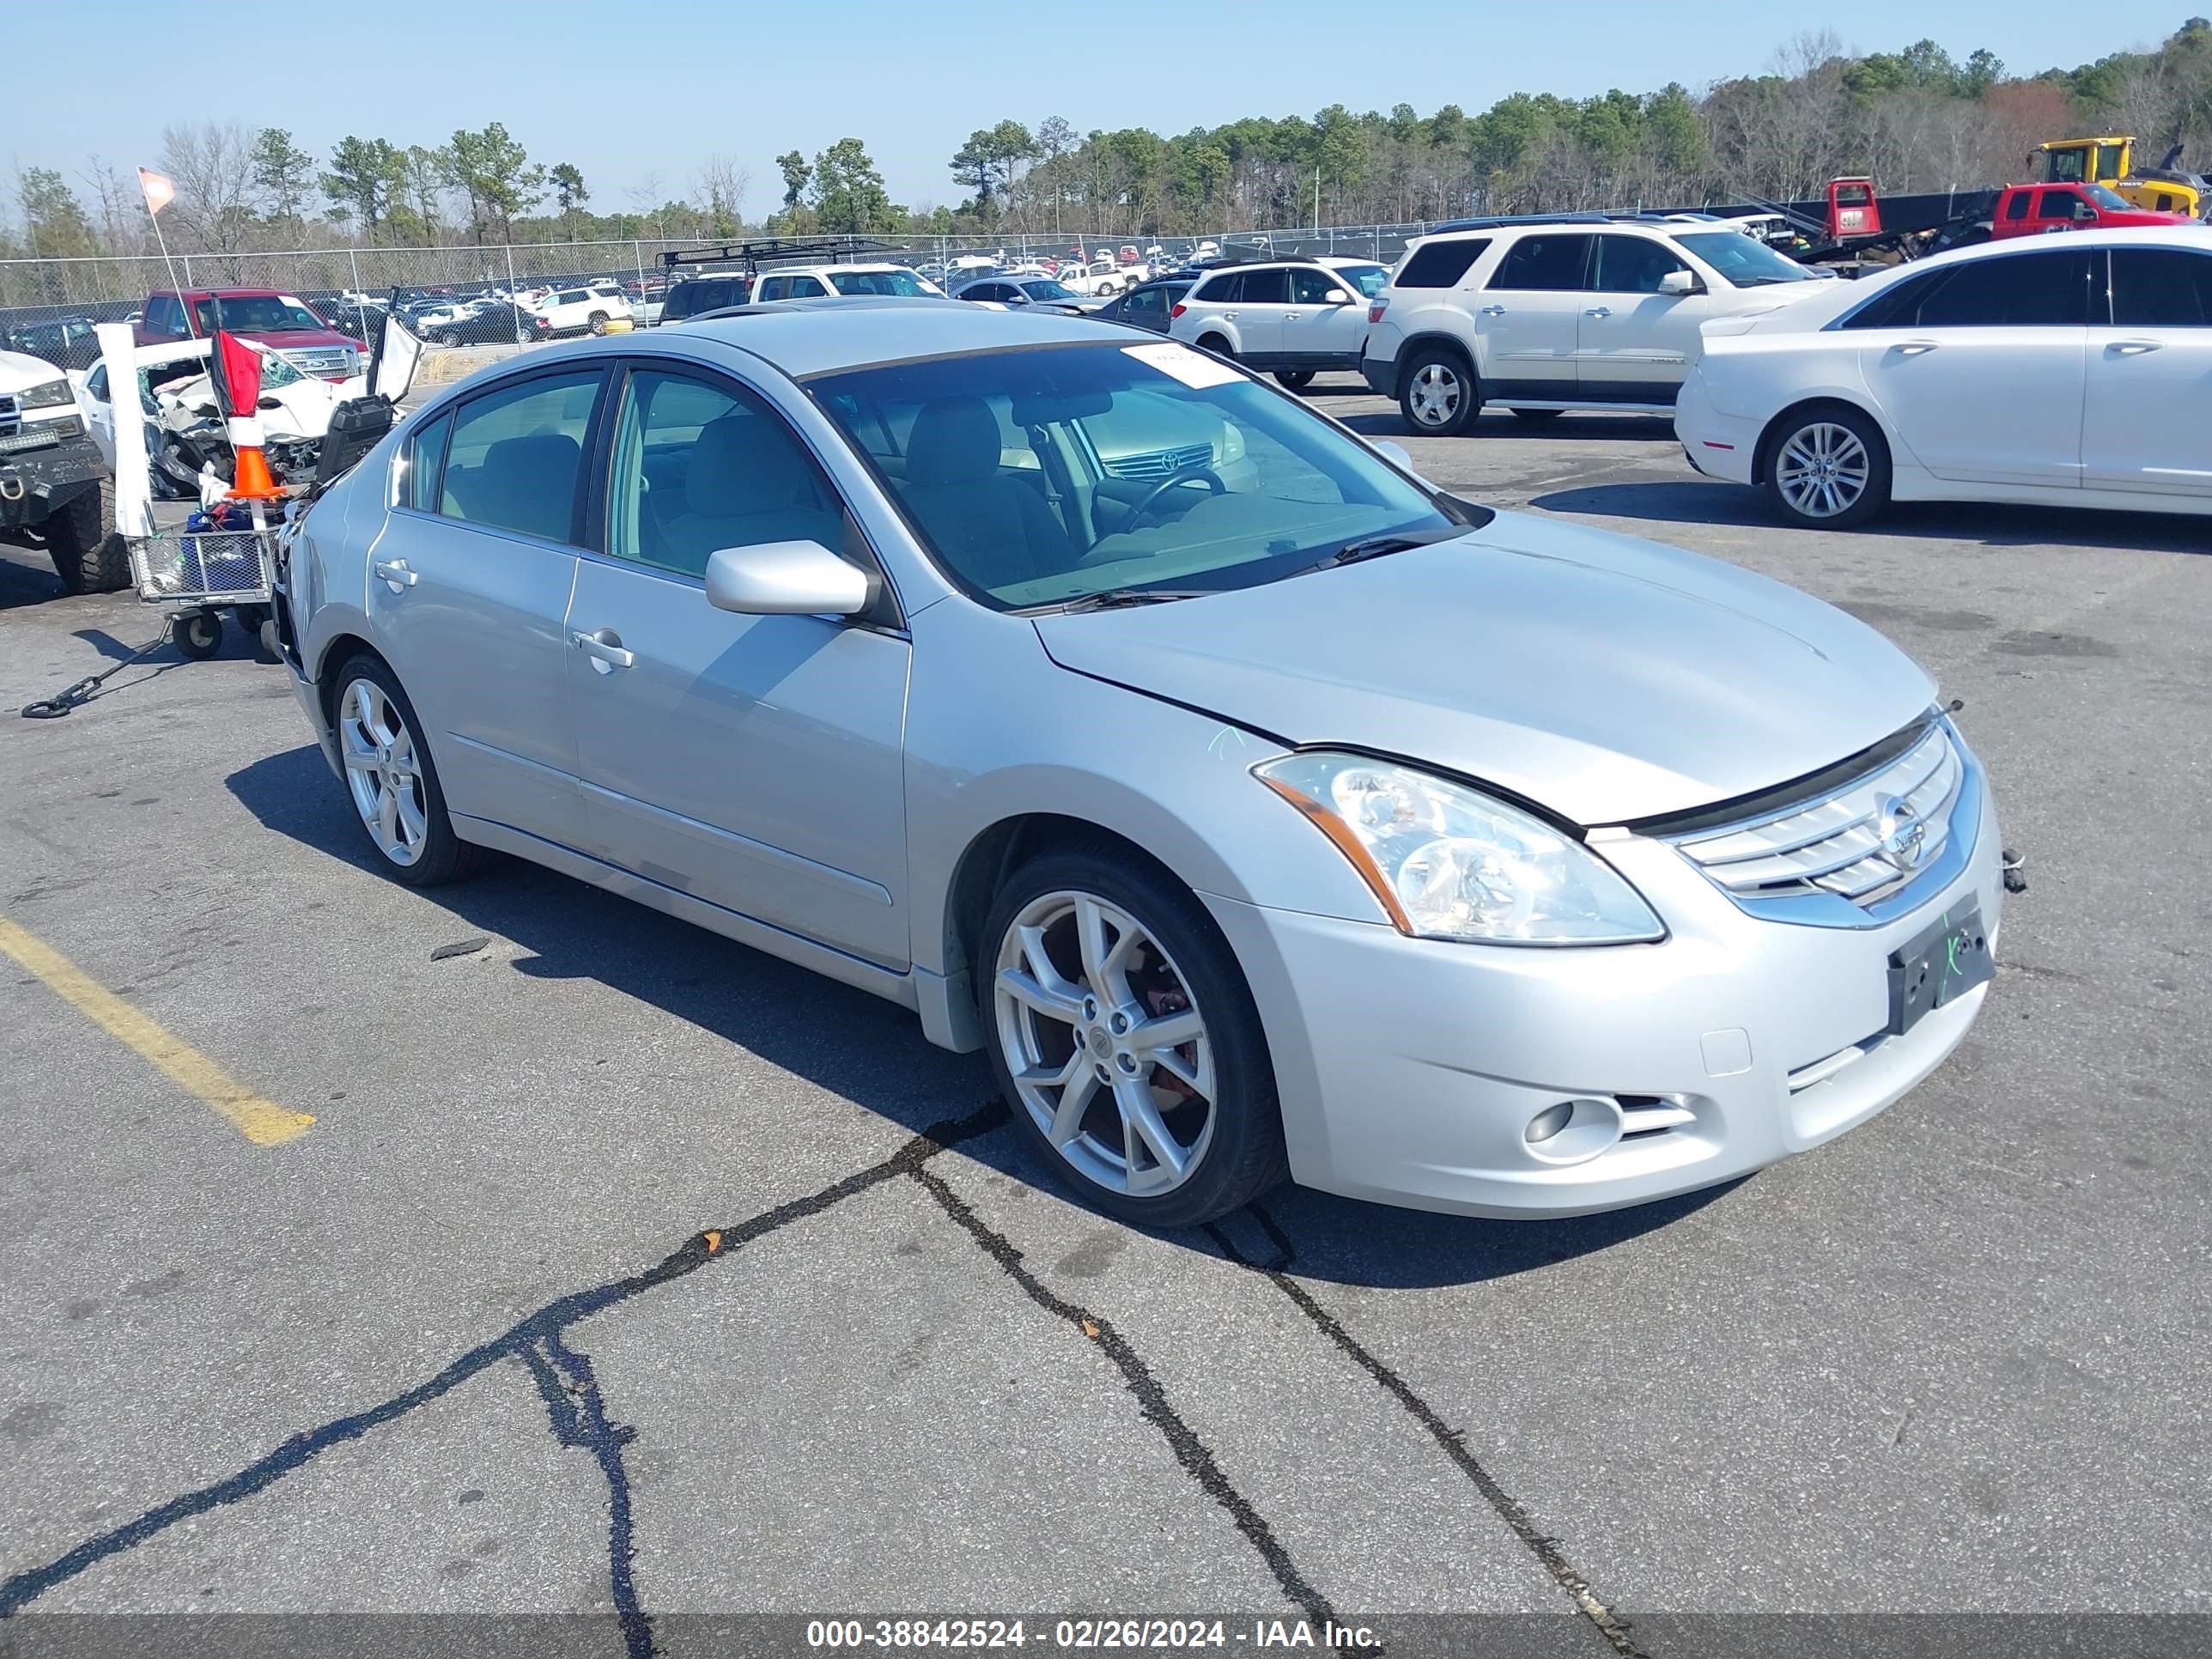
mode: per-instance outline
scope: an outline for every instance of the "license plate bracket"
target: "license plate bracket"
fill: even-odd
[[[1888,958],[1889,1033],[1904,1035],[1929,1013],[1994,978],[1994,959],[1977,905],[1950,909]]]

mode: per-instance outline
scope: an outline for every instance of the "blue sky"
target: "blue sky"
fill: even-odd
[[[155,160],[165,121],[210,118],[284,127],[319,156],[346,132],[428,144],[497,118],[542,162],[574,161],[601,210],[618,210],[656,173],[665,196],[690,194],[702,155],[720,151],[751,173],[748,216],[764,214],[781,195],[773,157],[796,146],[810,156],[843,136],[862,138],[903,204],[957,203],[948,158],[975,127],[1062,114],[1079,129],[1143,125],[1170,134],[1253,113],[1308,113],[1340,100],[1354,109],[1456,102],[1473,113],[1514,90],[1577,96],[1680,82],[1692,87],[1762,67],[1790,34],[1832,26],[1850,50],[1888,50],[1930,36],[1960,57],[1986,45],[2018,74],[2163,39],[2202,0],[2117,0],[2087,15],[2042,0],[1865,0],[1844,11],[1722,1],[1589,0],[1571,7],[1361,0],[993,7],[851,0],[783,6],[679,0],[571,7],[386,1],[374,6],[89,0],[61,6],[25,3],[9,8],[4,78],[9,118],[0,163],[78,171],[94,152],[125,168]],[[191,51],[235,39],[242,57],[194,82]],[[121,47],[121,97],[100,90],[100,44]],[[345,63],[363,72],[349,93],[337,69]],[[380,62],[397,65],[375,85],[364,77]]]

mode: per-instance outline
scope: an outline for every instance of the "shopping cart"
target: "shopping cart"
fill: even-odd
[[[240,629],[258,643],[270,616],[282,524],[242,530],[165,530],[155,535],[125,538],[136,586],[142,601],[167,607],[171,613],[171,641],[183,655],[200,660],[214,657],[222,645],[220,611],[229,610]]]

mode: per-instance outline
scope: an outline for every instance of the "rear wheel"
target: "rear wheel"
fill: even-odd
[[[1047,854],[1018,870],[999,896],[985,930],[978,997],[994,1072],[1023,1138],[1090,1203],[1130,1223],[1158,1228],[1195,1224],[1226,1214],[1284,1181],[1288,1172],[1272,1066],[1252,997],[1229,946],[1193,896],[1164,873],[1109,854],[1084,852]]]
[[[1300,391],[1310,385],[1316,377],[1316,371],[1280,370],[1275,372],[1274,377],[1282,386],[1293,391]]]
[[[72,594],[118,591],[131,585],[128,552],[122,537],[108,527],[112,525],[112,484],[104,482],[99,489],[86,490],[71,500],[41,526],[49,556],[65,591]]]
[[[1233,360],[1235,354],[1228,340],[1224,337],[1218,334],[1207,334],[1200,338],[1197,343],[1200,349],[1212,352],[1222,357]]]
[[[1467,362],[1456,351],[1443,347],[1430,347],[1416,352],[1407,367],[1400,391],[1401,417],[1414,431],[1429,435],[1456,435],[1468,430],[1479,415],[1481,404],[1477,381]]]
[[[459,347],[462,343],[458,331],[447,331],[437,336],[436,343],[444,348],[451,349]]]
[[[459,840],[453,829],[434,764],[421,737],[420,721],[392,670],[379,659],[360,654],[340,669],[333,721],[346,785],[361,823],[386,872],[408,885],[431,886],[468,872],[478,858],[478,849]]]
[[[1873,421],[1858,410],[1837,405],[1815,406],[1784,418],[1768,439],[1765,473],[1769,492],[1786,518],[1806,527],[1846,528],[1865,522],[1888,506],[1892,463],[1883,437]]]
[[[606,333],[609,319],[607,313],[595,310],[589,314],[589,331],[595,336],[603,336]]]
[[[175,617],[171,623],[170,635],[172,643],[180,654],[191,660],[210,660],[220,653],[222,631],[220,617],[212,611],[199,611]]]

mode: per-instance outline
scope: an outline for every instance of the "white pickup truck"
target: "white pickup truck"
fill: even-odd
[[[65,590],[71,593],[112,591],[130,584],[128,557],[120,538],[111,534],[102,483],[105,469],[70,384],[59,368],[42,359],[0,350],[0,540],[42,549],[52,561]]]

